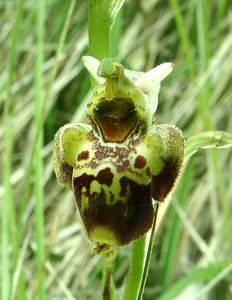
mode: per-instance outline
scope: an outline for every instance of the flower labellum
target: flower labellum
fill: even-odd
[[[83,58],[84,64],[97,83],[91,95],[87,106],[88,124],[79,123],[66,125],[59,129],[55,137],[54,156],[54,168],[58,181],[69,189],[73,190],[83,230],[87,238],[102,252],[118,246],[125,245],[142,236],[151,228],[154,216],[153,199],[157,201],[163,201],[174,185],[182,165],[184,150],[184,141],[181,131],[174,126],[155,124],[154,117],[157,107],[160,82],[173,70],[173,63],[164,63],[145,73],[128,70],[124,69],[122,65],[110,58],[103,59],[100,63],[96,58],[88,56]]]

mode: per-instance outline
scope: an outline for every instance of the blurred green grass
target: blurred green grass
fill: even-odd
[[[87,1],[65,1],[57,0],[29,1],[0,1],[0,58],[1,114],[0,143],[2,168],[0,193],[1,227],[1,262],[0,269],[1,299],[55,299],[100,299],[101,287],[102,259],[93,255],[89,244],[83,237],[77,218],[72,194],[57,185],[52,166],[51,153],[54,134],[62,124],[84,120],[86,103],[90,86],[88,75],[81,62],[81,56],[88,54],[87,21]],[[186,138],[203,131],[215,129],[232,132],[232,30],[232,3],[228,1],[205,0],[185,1],[138,0],[126,2],[114,28],[112,50],[127,67],[139,70],[147,70],[160,63],[170,61],[175,63],[175,71],[162,85],[157,116],[159,123],[175,124],[182,129]],[[159,225],[151,267],[143,299],[232,299],[231,281],[232,235],[231,219],[232,181],[232,153],[230,149],[198,152],[186,164],[183,175],[173,195],[165,216]],[[130,246],[121,249],[115,263],[114,277],[116,285],[121,292],[129,264]]]

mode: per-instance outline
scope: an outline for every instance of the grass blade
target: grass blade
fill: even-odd
[[[12,190],[11,180],[12,156],[14,140],[13,135],[13,126],[12,122],[14,113],[12,101],[11,87],[13,82],[13,76],[15,71],[17,58],[17,48],[19,43],[19,39],[21,27],[20,25],[22,13],[23,3],[22,1],[18,1],[15,5],[15,11],[13,14],[14,20],[10,35],[11,47],[9,51],[7,70],[7,77],[5,87],[6,95],[6,99],[4,103],[3,120],[4,118],[4,130],[3,143],[4,147],[3,154],[3,174],[4,196],[2,205],[1,228],[2,233],[1,254],[1,263],[2,267],[1,274],[2,281],[1,296],[1,300],[8,300],[11,293],[11,278],[10,271],[11,267],[14,267],[14,264],[17,259],[18,251],[18,237],[17,222],[15,213],[13,189]],[[9,256],[10,242],[12,242],[13,248],[13,256],[12,265],[11,265]]]
[[[197,268],[191,272],[187,274],[186,274],[171,286],[169,288],[163,295],[157,298],[157,300],[172,300],[182,293],[185,289],[186,288],[192,284],[196,283],[201,282],[209,281],[219,274],[227,264],[226,262],[218,262],[216,263],[211,265],[205,268]]]
[[[43,130],[40,126],[40,124],[43,124],[43,99],[44,95],[43,90],[43,71],[42,69],[44,57],[44,35],[45,13],[45,0],[41,0],[36,3],[37,19],[37,28],[36,32],[37,38],[37,45],[35,77],[35,93],[36,107],[35,124],[35,128],[40,128],[37,140],[36,139],[34,166],[34,174],[35,206],[35,231],[37,248],[36,251],[36,258],[38,277],[39,281],[38,285],[39,291],[39,299],[42,300],[46,299],[45,285],[44,268],[45,261],[44,240],[44,227],[43,204],[44,199],[43,190],[43,159],[42,155],[43,145]]]

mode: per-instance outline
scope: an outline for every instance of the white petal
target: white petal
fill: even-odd
[[[85,67],[99,84],[103,84],[105,81],[105,80],[97,75],[97,72],[100,62],[99,60],[91,56],[83,56],[82,59],[83,62]]]
[[[138,87],[146,91],[148,91],[154,87],[154,85],[158,84],[159,83],[172,72],[174,65],[171,63],[164,63],[159,65],[153,69],[147,72],[139,78],[136,84]]]
[[[144,72],[135,71],[127,69],[124,69],[124,72],[127,77],[134,83],[137,82],[137,81],[141,76],[145,74]]]

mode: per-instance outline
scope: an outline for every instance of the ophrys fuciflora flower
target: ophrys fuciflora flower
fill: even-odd
[[[170,63],[164,63],[145,73],[132,71],[124,69],[122,65],[109,58],[104,59],[100,62],[92,57],[84,57],[83,62],[97,83],[90,97],[87,107],[88,124],[78,123],[68,124],[59,129],[55,137],[54,158],[54,169],[59,182],[73,191],[74,193],[81,224],[86,237],[96,246],[96,252],[104,253],[115,247],[125,245],[142,236],[151,228],[154,216],[153,200],[158,201],[163,201],[173,187],[182,165],[184,149],[184,141],[181,131],[174,126],[163,124],[156,124],[155,117],[158,101],[158,94],[161,82],[172,70],[174,66]]]

